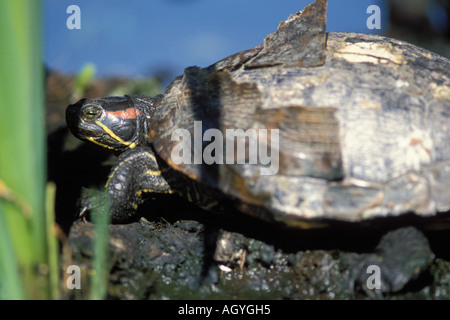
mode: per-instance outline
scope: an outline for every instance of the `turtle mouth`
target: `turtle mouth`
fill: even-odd
[[[104,140],[106,135],[102,133],[95,132],[95,131],[93,132],[89,131],[89,134],[85,134],[84,136],[86,137],[97,141],[98,140]]]
[[[100,141],[104,140],[106,135],[102,133],[96,131],[88,130],[78,127],[74,127],[70,129],[73,135],[82,140],[88,141],[92,141],[92,140],[96,141]]]

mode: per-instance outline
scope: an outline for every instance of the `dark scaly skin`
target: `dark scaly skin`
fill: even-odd
[[[113,167],[106,185],[105,186],[111,200],[111,217],[113,222],[122,222],[126,220],[135,213],[138,207],[143,201],[143,196],[148,193],[173,193],[173,191],[162,174],[153,151],[150,147],[136,147],[123,152],[120,156],[115,166]]]
[[[141,96],[126,96],[124,97],[110,97],[98,99],[83,99],[72,105],[68,106],[66,113],[67,124],[75,136],[80,139],[111,150],[120,155],[116,164],[112,169],[105,187],[111,201],[110,206],[111,220],[116,223],[125,222],[132,216],[143,201],[146,194],[157,193],[177,193],[198,204],[203,207],[209,207],[215,203],[204,191],[200,193],[198,185],[191,180],[176,172],[156,156],[149,140],[149,120],[161,97],[152,98]],[[82,213],[90,208],[90,201],[85,201]]]

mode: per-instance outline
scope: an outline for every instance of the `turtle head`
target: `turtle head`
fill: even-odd
[[[146,130],[145,119],[148,112],[153,109],[143,106],[143,104],[153,106],[155,99],[146,97],[136,96],[124,96],[122,97],[109,97],[97,99],[83,99],[67,107],[66,112],[66,122],[72,133],[78,138],[85,141],[90,142],[105,148],[120,152],[133,148],[145,141]]]

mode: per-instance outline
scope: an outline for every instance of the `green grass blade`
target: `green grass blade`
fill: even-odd
[[[110,219],[109,216],[109,206],[102,203],[98,203],[92,213],[93,222],[95,226],[95,233],[96,235],[94,243],[94,247],[93,266],[94,272],[91,279],[90,292],[90,300],[98,300],[106,298],[109,271],[108,258],[108,247],[109,231],[108,227]],[[99,201],[98,197],[90,197],[95,201]]]
[[[2,287],[11,289],[1,291],[8,298],[47,298],[45,268],[41,268],[47,260],[45,227],[44,200],[46,171],[45,166],[45,135],[43,93],[43,69],[41,49],[41,6],[39,0],[0,0],[0,151],[0,181],[7,193],[0,196],[2,228],[8,230],[2,233],[2,249],[0,259],[3,265],[12,253],[16,259],[17,265],[7,269],[2,268],[2,272],[9,273],[0,276],[6,283],[1,282]],[[19,287],[18,282],[23,283],[25,290],[23,296],[14,294],[11,287]],[[19,279],[16,272],[10,273],[13,267],[21,271]],[[42,274],[35,270],[45,270]]]
[[[47,225],[46,225],[48,256],[49,281],[50,297],[52,299],[59,299],[60,277],[61,277],[60,272],[59,262],[58,247],[58,243],[55,232],[55,213],[54,209],[56,190],[56,185],[53,183],[48,183],[47,187],[46,198],[46,219]]]
[[[16,258],[12,249],[13,248],[6,222],[2,203],[0,203],[0,300],[7,299],[23,299],[24,295],[21,282],[20,281],[20,276]]]

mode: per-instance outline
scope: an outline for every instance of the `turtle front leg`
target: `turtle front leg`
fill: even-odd
[[[145,147],[136,147],[121,154],[118,159],[117,163],[112,169],[108,180],[106,184],[106,195],[108,195],[110,200],[110,206],[111,222],[116,223],[126,222],[133,216],[139,206],[143,201],[143,195],[146,193],[173,193],[168,183],[161,174],[161,170],[152,149]]]

